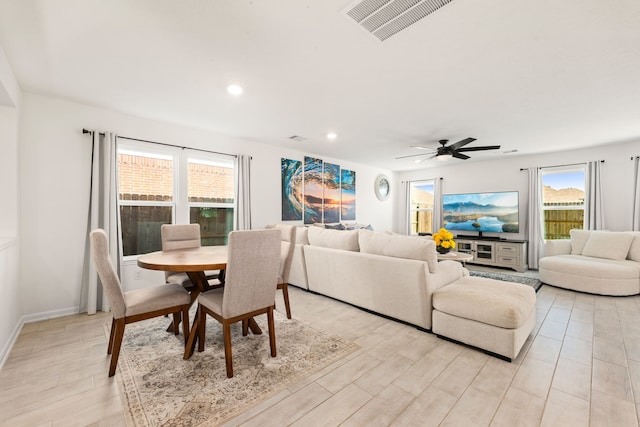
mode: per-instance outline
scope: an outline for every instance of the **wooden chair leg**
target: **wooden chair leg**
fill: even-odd
[[[268,322],[269,336],[271,353],[271,357],[276,357],[276,348],[275,331],[274,318],[273,307],[269,307],[267,312]]]
[[[223,326],[224,345],[225,351],[225,355],[226,369],[227,377],[229,378],[233,377],[232,347],[231,339],[231,335],[230,324],[224,321],[222,326]]]
[[[185,307],[184,305],[182,312],[183,332],[185,345],[187,344],[189,332],[189,307],[187,304]]]
[[[179,333],[180,313],[181,312],[177,312],[173,313],[173,331],[175,335],[178,335]]]
[[[113,317],[112,322],[110,334],[108,345],[107,353],[108,355],[112,354],[113,347],[113,343],[115,335],[116,325],[116,321]]]
[[[286,313],[288,319],[291,319],[291,312],[289,299],[288,290],[288,284],[284,282],[281,286],[282,291],[285,305]]]
[[[196,315],[195,323],[194,327],[197,327],[198,335],[198,351],[200,352],[204,351],[205,344],[206,326],[206,314],[202,306],[198,306],[198,309]]]
[[[125,328],[125,318],[115,320],[115,326],[114,324],[116,332],[114,336],[113,349],[113,353],[111,357],[109,372],[109,377],[113,376],[115,373],[120,351]]]
[[[249,323],[248,319],[244,319],[243,321],[242,319],[242,335],[247,337],[249,328]]]

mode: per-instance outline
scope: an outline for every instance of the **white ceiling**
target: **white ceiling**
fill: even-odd
[[[411,145],[437,146],[438,139],[478,138],[474,145],[502,145],[499,151],[469,153],[474,160],[568,149],[640,139],[640,2],[636,0],[455,0],[382,43],[341,12],[354,2],[350,0],[288,0],[268,1],[226,0],[0,0],[0,43],[23,90],[60,97],[144,117],[209,129],[220,133],[395,170],[415,169],[414,159],[394,160],[398,156],[415,153]],[[224,89],[231,82],[241,83],[245,91],[241,98],[231,98]],[[339,134],[338,139],[329,143],[324,136],[331,129]],[[293,134],[309,138],[302,143],[287,139]]]

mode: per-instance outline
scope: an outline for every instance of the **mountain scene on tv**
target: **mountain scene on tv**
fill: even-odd
[[[509,233],[519,233],[518,202],[518,192],[502,192],[500,193],[484,193],[449,195],[443,195],[443,223],[446,230]]]

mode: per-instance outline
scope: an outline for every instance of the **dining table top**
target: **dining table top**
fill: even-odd
[[[228,250],[228,246],[203,246],[196,248],[177,249],[153,252],[141,255],[137,259],[138,266],[146,269],[164,271],[196,272],[208,270],[217,270],[226,268]]]

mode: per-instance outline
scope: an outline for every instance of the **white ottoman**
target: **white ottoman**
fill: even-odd
[[[467,276],[437,290],[433,295],[433,307],[432,332],[440,336],[471,345],[503,357],[510,361],[516,357],[535,325],[536,301],[536,293],[531,286],[479,277]]]

